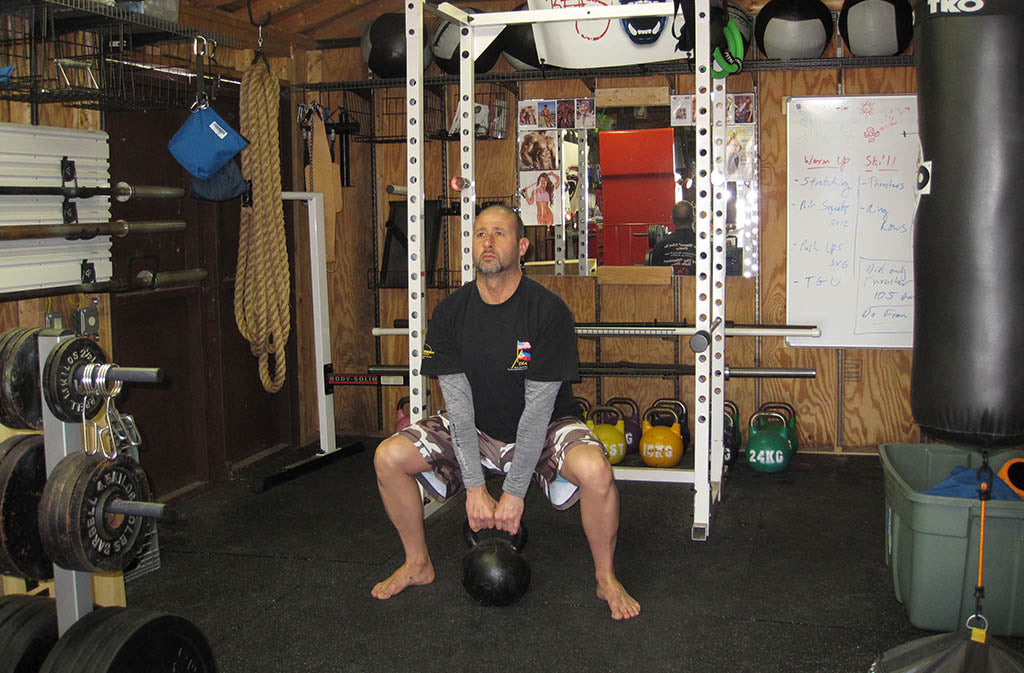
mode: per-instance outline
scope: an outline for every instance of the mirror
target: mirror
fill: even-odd
[[[568,274],[593,273],[598,264],[639,265],[659,238],[672,232],[672,205],[683,199],[694,203],[696,153],[693,96],[672,96],[671,105],[592,108],[593,99],[519,101],[518,168],[519,207],[532,245],[525,259],[527,274]],[[728,96],[724,168],[719,177],[727,190],[727,270],[730,275],[754,276],[757,272],[757,192],[756,95],[739,93]],[[692,274],[692,268],[675,267],[676,274]],[[565,227],[555,226],[563,216]],[[581,238],[582,226],[590,230]]]

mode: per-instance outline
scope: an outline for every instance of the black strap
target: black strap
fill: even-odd
[[[208,104],[208,100],[205,87],[205,78],[203,61],[207,54],[208,50],[208,44],[203,38],[203,50],[201,54],[198,47],[200,38],[196,38],[194,51],[196,56],[196,101],[194,107],[202,107]]]
[[[676,51],[692,51],[695,47],[695,0],[674,0],[674,13],[672,29],[672,36],[677,39]],[[684,24],[681,30],[677,30],[675,22],[676,17],[680,14],[681,10],[684,18]]]

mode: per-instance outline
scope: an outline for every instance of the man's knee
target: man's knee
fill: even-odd
[[[374,466],[377,474],[399,472],[410,474],[419,473],[420,462],[424,462],[415,444],[407,437],[401,434],[395,434],[384,440],[377,446],[374,456]]]
[[[602,449],[596,446],[587,444],[582,444],[572,448],[566,459],[566,465],[569,469],[570,474],[565,476],[582,488],[604,490],[609,488],[614,483],[614,479],[611,467]]]

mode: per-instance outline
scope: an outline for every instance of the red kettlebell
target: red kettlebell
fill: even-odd
[[[397,432],[407,427],[411,424],[411,418],[409,414],[409,407],[410,401],[409,397],[402,397],[399,401],[396,407],[395,418],[394,431]]]

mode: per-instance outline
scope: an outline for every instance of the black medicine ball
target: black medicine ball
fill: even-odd
[[[460,25],[448,20],[442,20],[437,23],[429,41],[429,46],[433,53],[434,59],[443,72],[452,75],[459,74]],[[475,62],[475,70],[476,74],[485,73],[494,67],[503,50],[506,31],[503,30],[477,58]],[[472,15],[481,11],[473,8],[465,8],[462,10]]]
[[[533,24],[510,24],[504,29],[503,34],[498,38],[503,41],[505,58],[516,71],[536,70],[540,68],[540,63],[533,30]],[[515,11],[522,11],[526,9],[526,5],[522,4],[515,8]]]
[[[767,58],[780,59],[817,58],[822,55],[833,35],[833,25],[831,13],[827,6],[819,0],[771,0],[761,10],[757,16],[755,26],[755,36],[759,48]]]
[[[882,57],[898,55],[907,49],[913,37],[913,12],[909,0],[846,0],[839,15],[838,23],[839,31],[850,52],[855,56],[878,56]]]
[[[361,55],[369,70],[375,75],[382,78],[391,78],[404,77],[406,73],[406,57],[405,14],[387,13],[377,17],[362,35],[360,45]],[[432,54],[426,42],[424,46],[423,64],[425,69],[432,61]]]

